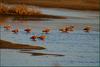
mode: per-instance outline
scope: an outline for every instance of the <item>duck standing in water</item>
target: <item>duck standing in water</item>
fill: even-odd
[[[10,24],[9,25],[5,25],[4,27],[6,30],[10,30],[12,27]]]
[[[42,31],[42,32],[47,34],[51,31],[49,30],[51,29],[47,28],[43,30]]]
[[[91,26],[86,26],[83,30],[86,32],[90,32],[91,30]]]
[[[72,25],[70,26],[69,27],[69,31],[74,31],[74,26]]]
[[[35,35],[30,38],[34,41],[36,41],[36,40],[38,36]]]
[[[38,37],[39,39],[44,41],[46,38],[46,36],[44,35],[42,35]]]
[[[65,29],[64,28],[60,28],[59,31],[61,32],[65,32]]]
[[[67,26],[58,30],[61,32],[69,32],[69,26]]]
[[[11,31],[14,33],[18,33],[19,31],[19,29],[17,28]]]
[[[65,32],[68,32],[66,33],[70,32],[70,26],[66,26],[65,28]]]
[[[31,28],[27,28],[23,31],[27,31],[25,32],[29,33],[33,30],[29,29]]]

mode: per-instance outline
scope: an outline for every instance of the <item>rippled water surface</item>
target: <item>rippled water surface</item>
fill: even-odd
[[[4,66],[58,66],[79,66],[98,66],[99,64],[99,28],[99,23],[98,12],[81,11],[67,10],[62,10],[58,11],[58,9],[41,9],[41,10],[43,13],[59,15],[65,16],[69,16],[71,18],[65,19],[53,19],[42,21],[44,20],[38,21],[40,20],[36,21],[31,20],[27,21],[23,21],[13,20],[13,18],[9,18],[4,20],[5,23],[3,24],[9,24],[13,25],[13,28],[19,27],[20,28],[20,32],[17,34],[13,34],[13,33],[9,31],[5,31],[2,26],[0,27],[1,39],[17,43],[21,43],[25,44],[34,45],[46,46],[47,49],[43,50],[39,50],[23,51],[18,50],[4,49],[0,49],[1,51],[1,65]],[[49,34],[45,34],[47,35],[47,38],[44,43],[44,41],[39,40],[35,42],[30,40],[30,37],[35,34],[40,35],[42,35],[41,30],[46,27],[48,27],[52,29],[52,30]],[[57,30],[64,25],[75,25],[75,31],[68,33],[62,33]],[[83,32],[82,30],[84,26],[85,25],[90,25],[94,28],[93,29],[90,33]],[[42,53],[59,54],[63,55],[65,56],[49,55],[33,56],[35,55],[31,54],[35,52],[36,53]],[[22,30],[27,27],[28,27],[32,28],[33,32],[29,34],[28,34]],[[80,17],[82,18],[79,18]]]

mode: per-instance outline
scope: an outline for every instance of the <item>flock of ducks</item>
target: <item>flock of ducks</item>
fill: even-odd
[[[59,31],[62,32],[66,32],[66,33],[74,31],[74,28],[76,28],[72,25],[68,25],[63,28],[60,28]],[[11,25],[6,25],[5,24],[4,29],[8,30],[11,30],[11,31],[12,32],[16,34],[16,33],[20,32],[19,29],[19,28],[14,29],[12,30],[10,29],[12,29],[12,27]],[[36,41],[37,37],[38,38],[41,40],[45,40],[46,39],[46,35],[44,35],[38,36],[34,35],[30,37],[33,41]],[[84,32],[90,32],[91,30],[91,26],[86,26],[83,28]],[[42,30],[43,33],[48,34],[51,30],[52,29],[46,28]],[[31,28],[27,28],[23,30],[26,32],[29,33],[33,32],[32,31],[32,29]]]
[[[68,32],[66,33],[74,31],[75,26],[71,25],[72,26],[67,26],[63,28],[59,29],[59,31],[64,32]],[[83,28],[84,32],[90,32],[91,30],[91,26],[86,26]]]
[[[61,32],[69,32],[74,31],[74,26],[72,24],[71,26],[67,26],[58,30]]]

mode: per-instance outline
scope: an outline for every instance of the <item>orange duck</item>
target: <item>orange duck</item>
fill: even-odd
[[[12,30],[13,33],[18,33],[19,31],[18,27],[17,29]]]
[[[42,35],[38,37],[39,39],[44,40],[46,39],[46,36],[44,35]]]
[[[91,26],[86,26],[83,30],[86,32],[90,32],[91,28]]]
[[[66,26],[65,28],[65,32],[69,32],[70,30],[70,26]]]
[[[6,25],[3,27],[7,30],[10,30],[12,28],[11,25]]]
[[[27,28],[23,31],[27,31],[25,32],[30,33],[31,31],[31,29],[29,28]]]
[[[67,26],[58,30],[61,32],[68,32],[69,30],[69,26]]]
[[[36,41],[37,35],[36,37],[35,35],[30,38],[34,41]]]
[[[48,28],[45,29],[41,31],[45,33],[48,34],[50,31],[50,29]]]

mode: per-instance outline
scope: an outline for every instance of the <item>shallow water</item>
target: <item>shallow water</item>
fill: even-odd
[[[59,10],[58,12],[58,9],[41,9],[44,13],[51,14],[62,15],[67,16],[67,15],[71,17],[67,19],[53,19],[45,21],[17,21],[19,20],[14,21],[13,18],[9,18],[3,21],[6,22],[2,25],[6,24],[10,24],[14,26],[12,27],[15,28],[18,26],[20,28],[20,32],[17,34],[13,34],[12,32],[4,30],[2,26],[0,27],[1,39],[17,43],[21,43],[25,44],[34,45],[46,46],[47,49],[43,50],[31,50],[27,51],[27,50],[23,52],[24,51],[18,50],[4,49],[0,49],[1,51],[1,66],[57,66],[55,65],[62,66],[98,66],[99,64],[99,23],[98,12],[79,11],[67,10]],[[41,30],[46,27],[48,27],[52,29],[52,30],[49,34],[45,34],[47,35],[47,39],[44,41],[38,40],[35,42],[31,40],[30,39],[31,36],[35,34],[38,35],[42,35]],[[66,25],[75,25],[75,31],[68,33],[62,33],[58,31],[58,27],[59,28]],[[82,30],[84,26],[85,25],[90,25],[94,28],[93,29],[90,33],[83,32]],[[31,54],[31,53],[35,53],[33,52],[38,53],[42,53],[59,54],[63,55],[65,56],[47,55],[35,56]],[[32,28],[33,32],[29,34],[23,31],[25,27],[29,27]],[[78,17],[82,17],[83,18],[78,18]],[[73,17],[75,18],[70,18]],[[30,53],[28,53],[29,51]]]

